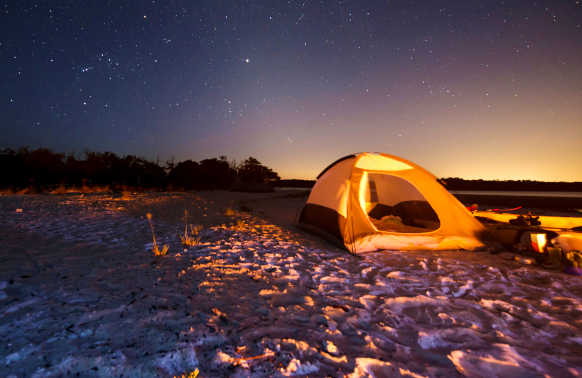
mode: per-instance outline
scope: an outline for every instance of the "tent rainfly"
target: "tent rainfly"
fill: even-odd
[[[367,252],[384,249],[395,250],[442,250],[459,249],[472,250],[486,248],[486,243],[496,241],[483,225],[468,212],[466,208],[438,182],[436,177],[417,165],[398,157],[381,153],[361,153],[348,156],[338,160],[325,169],[318,177],[307,202],[301,213],[297,227],[325,238],[353,253]]]

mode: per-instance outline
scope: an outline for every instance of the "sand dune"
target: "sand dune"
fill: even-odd
[[[268,376],[351,377],[577,377],[582,375],[581,278],[512,261],[510,254],[493,255],[487,252],[443,251],[438,253],[387,251],[354,256],[293,227],[293,221],[306,197],[295,191],[264,194],[217,192],[188,193],[141,193],[126,201],[117,194],[13,196],[0,197],[0,375],[4,377],[173,377],[199,369],[201,377],[264,377]],[[184,233],[184,210],[188,210],[189,223],[203,224],[200,245],[185,248],[177,235]],[[145,213],[152,213],[157,242],[169,245],[169,253],[162,257],[153,256],[151,230]],[[234,216],[225,216],[227,206],[237,211]]]

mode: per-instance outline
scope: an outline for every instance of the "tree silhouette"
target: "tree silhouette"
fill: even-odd
[[[188,160],[179,163],[169,172],[168,177],[169,185],[175,188],[193,189],[200,190],[228,189],[233,185],[236,172],[233,170],[225,157],[218,159],[215,158],[203,160],[199,163]]]
[[[11,149],[2,149],[0,156],[0,185],[4,188],[21,188],[27,186],[24,167],[24,162],[22,156]]]
[[[202,189],[228,189],[233,185],[235,177],[235,172],[230,169],[230,165],[225,157],[221,157],[221,159],[205,159],[200,162],[200,176],[202,179]]]
[[[172,167],[168,174],[168,182],[170,186],[179,189],[181,188],[186,189],[192,189],[196,188],[199,178],[199,164],[191,160],[187,160],[183,162],[179,162],[178,164],[174,164],[172,158],[172,163],[167,165]]]
[[[258,160],[252,157],[247,158],[249,159],[244,160],[238,168],[237,172],[238,176],[243,177],[255,177],[259,176],[266,180],[272,181],[273,180],[280,180],[279,175],[271,169],[267,167],[262,165]]]

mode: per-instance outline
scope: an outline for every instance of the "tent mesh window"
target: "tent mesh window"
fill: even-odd
[[[440,221],[436,213],[429,203],[416,187],[405,179],[392,175],[377,173],[369,173],[364,193],[365,207],[370,222],[380,231],[415,233],[422,233],[440,228]]]

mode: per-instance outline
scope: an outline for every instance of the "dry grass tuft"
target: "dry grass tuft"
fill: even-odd
[[[23,194],[34,195],[38,194],[35,188],[31,186],[30,187],[19,190],[21,191],[14,192],[17,194]]]
[[[226,210],[225,215],[228,216],[233,216],[237,213],[236,212],[232,207],[232,201],[231,204]]]
[[[92,188],[93,193],[94,192],[109,192],[110,190],[110,189],[109,185],[99,186],[97,185]]]
[[[168,252],[169,248],[169,246],[168,245],[164,245],[160,251],[158,244],[154,244],[154,245],[152,248],[153,251],[155,256],[163,256]]]
[[[180,236],[183,245],[191,246],[198,245],[200,241],[201,237],[198,235],[200,231],[203,227],[202,225],[190,225],[191,229],[191,235],[189,236],[187,232],[187,217],[188,213],[186,209],[185,212],[185,232],[184,236]]]
[[[153,217],[151,213],[147,213],[147,217],[149,221],[153,239],[153,245],[152,249],[155,255],[158,256],[164,256],[168,251],[169,247],[168,245],[164,245],[161,250],[160,250],[155,238],[155,237],[152,220]]]
[[[183,245],[189,246],[193,246],[198,245],[200,241],[200,237],[196,237],[186,236],[188,235],[182,236],[180,234],[180,238],[181,240]]]
[[[63,186],[58,186],[60,187],[56,188],[52,191],[51,190],[51,194],[61,195],[66,193],[66,188]]]
[[[191,234],[197,236],[201,230],[202,230],[203,226],[202,224],[192,225],[192,224],[190,225],[191,229]]]
[[[199,371],[197,368],[196,370],[187,374],[183,374],[180,376],[175,376],[172,378],[196,378],[198,376],[199,372]]]
[[[0,195],[14,195],[14,191],[10,188],[7,188],[0,190]]]

